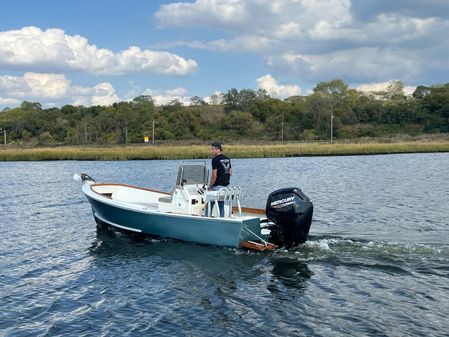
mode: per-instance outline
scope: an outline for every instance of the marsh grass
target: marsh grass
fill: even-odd
[[[202,145],[146,145],[101,147],[87,146],[38,147],[34,148],[8,147],[0,149],[0,161],[32,161],[55,160],[140,160],[163,159],[189,159],[210,158],[210,153],[208,144]],[[301,143],[230,145],[225,145],[225,153],[232,158],[266,158],[308,156],[360,155],[401,153],[438,152],[449,152],[449,139],[441,140],[398,141],[388,142],[365,142],[349,143],[345,142],[333,143]]]

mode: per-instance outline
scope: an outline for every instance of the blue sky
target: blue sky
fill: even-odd
[[[283,98],[293,95],[307,95],[318,82],[341,78],[352,87],[364,90],[380,90],[393,80],[402,81],[409,93],[418,85],[427,85],[448,82],[449,68],[449,2],[445,0],[240,0],[154,1],[83,0],[73,1],[42,0],[37,1],[7,0],[0,3],[0,108],[18,106],[23,100],[39,102],[47,107],[67,104],[104,105],[146,94],[152,95],[158,104],[165,104],[175,98],[187,104],[192,96],[207,97],[216,92],[225,92],[232,88],[266,89],[273,97]]]

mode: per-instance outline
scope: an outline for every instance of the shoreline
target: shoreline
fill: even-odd
[[[39,161],[62,160],[155,160],[205,159],[210,157],[209,143],[202,145],[126,145],[104,146],[72,146],[38,147],[26,148],[9,146],[0,148],[0,161]],[[233,158],[274,158],[297,157],[326,156],[371,155],[413,153],[426,153],[449,152],[449,140],[427,140],[387,142],[368,142],[362,143],[358,142],[312,143],[257,144],[240,145],[236,144],[224,145],[224,153]]]

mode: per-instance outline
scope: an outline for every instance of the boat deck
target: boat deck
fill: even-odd
[[[129,204],[139,205],[137,206],[142,206],[146,209],[150,208],[156,210],[158,210],[158,205],[157,203],[141,202],[132,202]]]

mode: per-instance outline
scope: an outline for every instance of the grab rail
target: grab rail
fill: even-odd
[[[206,192],[205,197],[205,201],[207,205],[207,212],[208,216],[211,216],[212,202],[218,207],[218,201],[223,201],[228,208],[227,213],[224,214],[224,217],[232,217],[232,210],[234,202],[236,202],[238,208],[239,216],[242,214],[240,200],[243,196],[243,188],[234,186],[229,186],[218,189],[218,191],[210,191]]]

